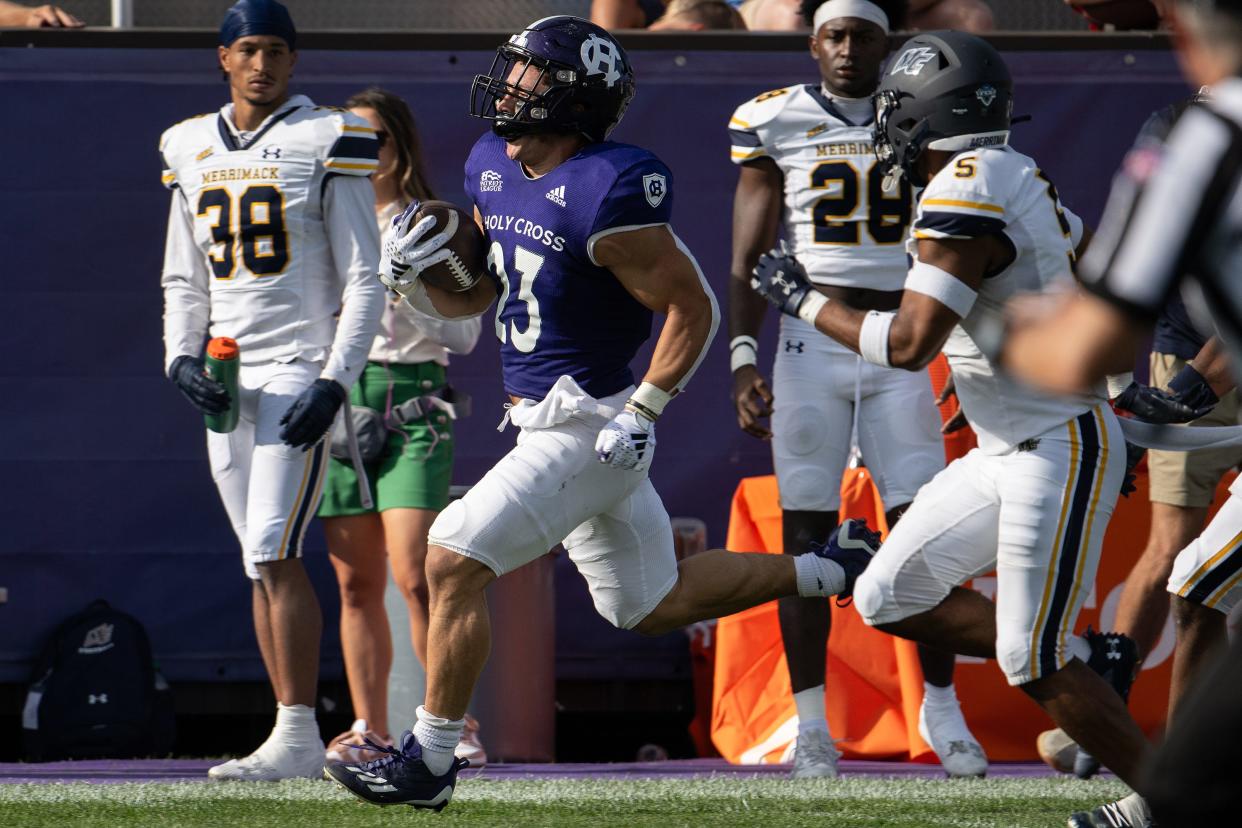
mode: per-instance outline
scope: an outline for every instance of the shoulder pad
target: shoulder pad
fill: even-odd
[[[960,152],[934,176],[922,193],[913,232],[914,238],[972,238],[997,232],[1008,224],[1007,204],[1015,184],[1022,179],[1023,157],[1009,150],[982,149]]]
[[[739,106],[735,111],[730,121],[730,129],[752,130],[774,119],[788,104],[794,96],[792,95],[798,87],[795,85],[765,92]]]
[[[177,189],[176,166],[182,155],[195,144],[194,137],[195,128],[202,126],[203,120],[217,113],[203,113],[181,121],[165,130],[161,136],[158,147],[162,164],[162,184],[169,189]],[[203,142],[199,141],[197,149],[201,151]]]
[[[375,130],[368,122],[348,111],[333,107],[316,107],[315,112],[322,112],[328,116],[332,126],[332,137],[324,162],[325,168],[335,173],[365,176],[374,173],[378,168],[378,143]]]
[[[736,164],[767,156],[768,152],[764,147],[764,138],[760,130],[776,118],[790,102],[797,87],[791,86],[765,92],[738,107],[731,118],[728,125],[731,147],[730,157]]]

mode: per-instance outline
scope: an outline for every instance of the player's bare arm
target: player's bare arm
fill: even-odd
[[[923,370],[935,357],[969,306],[960,304],[961,297],[971,297],[980,288],[985,274],[1007,263],[1009,254],[1002,243],[991,236],[972,239],[921,239],[918,244],[918,258],[914,271],[934,285],[925,292],[906,289],[896,312],[859,309],[851,304],[816,293],[794,258],[786,256],[765,257],[757,269],[753,287],[788,314],[798,316],[871,362],[912,371]]]
[[[611,271],[631,295],[647,308],[666,317],[644,381],[672,394],[697,366],[715,332],[719,319],[715,301],[706,288],[695,262],[686,253],[668,227],[662,225],[607,235],[598,241],[593,250],[596,262]]]
[[[772,433],[761,421],[772,413],[773,396],[767,381],[758,369],[756,362],[757,340],[768,304],[750,289],[751,274],[761,254],[775,245],[781,214],[784,184],[783,175],[775,162],[767,157],[742,165],[734,199],[733,228],[733,254],[729,286],[729,326],[731,361],[733,376],[732,395],[740,428],[752,436],[768,439]]]

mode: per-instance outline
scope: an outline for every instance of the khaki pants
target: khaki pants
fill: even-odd
[[[1150,501],[1184,507],[1206,507],[1211,504],[1217,485],[1225,472],[1242,462],[1242,449],[1226,450],[1210,449],[1190,452],[1148,451],[1148,462],[1150,485]],[[1237,390],[1225,395],[1214,409],[1203,417],[1193,422],[1189,426],[1230,426],[1238,424],[1239,404]],[[1152,352],[1150,360],[1150,381],[1153,386],[1164,387],[1187,361],[1166,353]]]

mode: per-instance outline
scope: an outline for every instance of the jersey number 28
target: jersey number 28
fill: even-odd
[[[865,225],[875,244],[889,245],[903,242],[911,219],[911,187],[905,179],[901,179],[898,194],[891,196],[886,195],[883,188],[883,176],[877,164],[871,165],[866,176],[868,214],[865,222],[853,218],[860,204],[860,174],[852,164],[843,160],[822,162],[812,169],[810,176],[811,190],[830,189],[834,183],[840,184],[835,195],[819,197],[812,206],[812,219],[815,244],[856,245],[860,243],[860,225]]]

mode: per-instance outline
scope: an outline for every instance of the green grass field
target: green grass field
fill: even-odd
[[[511,781],[468,780],[460,784],[452,804],[440,815],[397,806],[381,809],[359,802],[334,784],[305,780],[271,784],[154,783],[142,784],[36,784],[0,785],[0,824],[5,827],[173,828],[201,826],[307,828],[322,826],[342,828],[420,824],[424,825],[655,826],[814,826],[818,828],[928,828],[932,826],[1027,828],[1064,826],[1068,813],[1124,795],[1124,785],[1113,780],[1084,782],[1071,778],[997,778],[980,780],[856,777],[797,783],[782,779],[728,776],[696,779]]]

